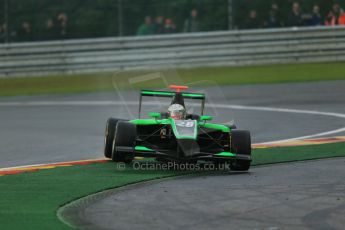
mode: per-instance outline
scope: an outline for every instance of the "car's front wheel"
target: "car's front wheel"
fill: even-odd
[[[105,132],[104,147],[104,156],[107,158],[111,158],[112,154],[112,146],[115,132],[117,123],[121,119],[112,118],[110,118],[107,120]]]
[[[250,132],[246,130],[232,130],[231,135],[231,151],[232,153],[244,155],[251,156],[251,139]],[[236,160],[231,162],[230,165],[231,170],[238,171],[248,171],[250,167],[251,161],[249,160],[238,159]]]
[[[130,163],[133,159],[134,158],[132,153],[134,149],[135,142],[137,133],[136,126],[136,125],[129,122],[123,121],[119,121],[117,124],[115,131],[114,136],[112,147],[112,153],[111,157],[114,162],[121,162]]]

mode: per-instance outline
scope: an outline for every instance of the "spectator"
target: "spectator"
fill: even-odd
[[[334,4],[332,8],[332,11],[329,12],[327,16],[325,21],[325,25],[332,25],[330,26],[339,25],[345,25],[345,13],[343,12],[342,11],[339,4]]]
[[[252,10],[249,12],[249,16],[245,22],[244,28],[247,29],[256,29],[260,28],[260,24],[258,18],[257,19],[257,14],[256,10]]]
[[[155,22],[153,26],[154,33],[156,34],[160,34],[164,33],[164,20],[163,16],[157,16],[155,20]]]
[[[154,34],[154,29],[152,23],[151,17],[150,16],[146,16],[143,24],[138,28],[137,33],[138,36],[150,35]]]
[[[303,20],[302,15],[300,10],[300,6],[298,2],[294,2],[292,6],[292,10],[289,14],[288,16],[287,25],[291,27],[302,26],[303,26]]]
[[[277,4],[275,3],[274,2],[271,6],[271,10],[270,10],[268,19],[265,24],[266,27],[269,28],[275,28],[283,26],[283,21],[282,23],[279,11],[279,8]]]
[[[175,33],[176,31],[176,27],[172,20],[168,18],[166,20],[165,18],[164,29],[164,33],[168,34],[169,33]]]
[[[323,25],[323,21],[322,17],[320,13],[320,9],[319,5],[315,4],[313,7],[312,13],[309,21],[309,25],[314,26],[318,26]]]
[[[16,41],[18,36],[16,35],[18,35],[18,31],[13,29],[9,26],[8,27],[8,23],[4,22],[6,23],[3,23],[2,27],[5,34],[4,33],[5,38],[4,36],[5,41],[11,42],[12,41]]]
[[[329,11],[325,18],[325,25],[328,26],[335,25],[334,15],[332,11]]]
[[[30,23],[27,21],[23,21],[21,24],[21,26],[17,33],[17,41],[32,41],[33,39],[32,31],[32,27]]]
[[[57,23],[58,37],[61,38],[67,38],[68,36],[68,17],[66,13],[65,13],[62,12],[57,15]]]
[[[5,38],[5,31],[2,23],[0,21],[0,43],[4,42]]]
[[[198,11],[196,9],[192,9],[190,13],[190,17],[186,19],[184,23],[184,27],[183,31],[188,33],[191,32],[198,32],[200,31],[199,24],[198,15]]]
[[[343,25],[344,27],[345,23],[345,12],[342,12],[340,16],[338,21],[339,23],[339,25]]]
[[[45,21],[45,28],[44,26],[43,36],[44,40],[51,40],[56,39],[60,36],[58,36],[58,32],[55,24],[53,19],[49,18]]]

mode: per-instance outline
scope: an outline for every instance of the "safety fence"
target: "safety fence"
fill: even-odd
[[[296,28],[252,30],[167,35],[114,38],[88,39],[41,42],[16,43],[0,45],[0,77],[21,76],[29,76],[82,73],[107,72],[126,69],[171,68],[183,68],[213,66],[230,66],[287,63],[345,61],[345,27],[313,27],[311,28]]]

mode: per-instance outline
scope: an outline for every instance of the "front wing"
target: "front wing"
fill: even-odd
[[[238,154],[229,152],[212,153],[196,152],[192,156],[188,157],[177,157],[173,152],[161,151],[150,149],[143,146],[130,147],[118,146],[117,148],[116,146],[116,151],[122,152],[126,154],[128,154],[132,157],[136,157],[136,156],[140,157],[157,158],[163,158],[175,160],[193,160],[216,161],[225,161],[240,160],[244,160],[251,161],[251,156],[242,154]]]

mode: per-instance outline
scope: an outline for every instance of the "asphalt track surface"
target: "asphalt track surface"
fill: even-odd
[[[215,176],[197,177],[172,180],[146,186],[140,186],[120,192],[109,193],[104,199],[77,211],[81,225],[96,229],[137,229],[159,229],[163,228],[174,229],[184,227],[188,229],[292,229],[341,229],[344,225],[343,214],[345,210],[344,198],[344,159],[330,160],[252,168],[250,173],[235,174],[231,173]],[[95,158],[102,157],[103,141],[105,122],[108,117],[134,118],[137,107],[138,92],[129,91],[120,93],[96,93],[58,96],[0,97],[0,168],[13,166]],[[239,129],[250,129],[254,143],[308,136],[345,127],[345,81],[326,82],[222,87],[212,87],[203,89],[209,98],[209,105],[205,113],[215,116],[216,122],[227,122],[234,120]],[[239,105],[243,107],[211,107],[215,104],[222,105]],[[128,105],[106,103],[128,101]],[[344,132],[328,133],[328,135],[343,135]],[[278,111],[281,107],[286,111]]]
[[[115,92],[68,95],[5,97],[0,97],[0,168],[23,165],[60,162],[64,161],[90,159],[103,157],[103,139],[106,119],[110,117],[125,118],[135,118],[137,113],[138,91],[127,91],[120,94]],[[315,134],[338,129],[345,126],[344,118],[303,113],[270,111],[235,108],[211,107],[215,104],[268,107],[338,113],[345,114],[345,81],[286,84],[231,86],[232,87],[215,86],[196,90],[206,93],[209,103],[206,109],[206,114],[215,115],[215,122],[229,122],[234,120],[238,128],[251,130],[253,143],[272,141]],[[107,104],[107,102],[120,102],[116,105]],[[129,105],[120,104],[124,101],[130,101]],[[333,134],[341,135],[345,132]],[[164,105],[161,109],[166,109]]]
[[[141,184],[108,191],[83,199],[78,205],[64,211],[71,223],[83,229],[185,229],[280,229],[344,229],[345,197],[345,158],[322,160],[251,168],[250,173],[225,173],[221,175],[216,175],[193,177],[187,177],[163,181],[156,183]]]

